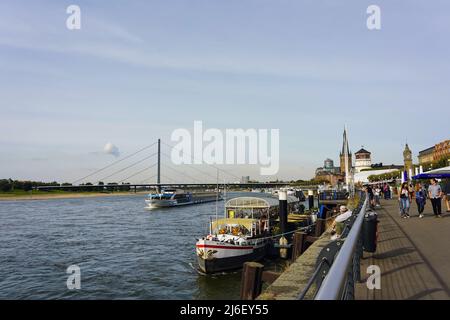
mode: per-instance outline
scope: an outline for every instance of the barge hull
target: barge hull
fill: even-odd
[[[241,269],[245,262],[258,261],[262,260],[266,255],[267,245],[256,248],[251,254],[222,258],[208,259],[206,260],[200,257],[197,257],[198,263],[200,270],[206,273],[215,273],[234,270]]]

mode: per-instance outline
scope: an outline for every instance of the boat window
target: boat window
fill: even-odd
[[[223,225],[218,227],[217,233],[221,235],[228,235],[241,236],[245,236],[250,234],[250,231],[243,226],[241,225]]]
[[[150,196],[151,199],[160,200],[158,199],[165,200],[171,199],[172,195],[170,194],[154,194]]]

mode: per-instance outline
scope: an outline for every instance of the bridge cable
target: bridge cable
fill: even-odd
[[[145,179],[139,182],[138,184],[145,184],[146,181],[150,180],[158,175],[156,174],[152,175],[152,176]]]
[[[225,170],[211,164],[208,165],[212,167],[213,167],[218,170],[228,174],[229,175],[233,176],[235,178],[239,179],[241,178]],[[184,152],[184,151],[177,148],[168,144],[161,140],[161,143],[169,147],[169,148]],[[195,161],[196,160],[190,153],[186,152],[191,158],[191,159]]]
[[[217,178],[217,177],[210,174],[199,169],[194,166],[192,166],[188,167],[197,171],[214,179],[215,181]],[[161,154],[169,158],[171,157],[167,154],[163,152],[161,152]]]
[[[174,171],[191,179],[200,183],[202,183],[201,181],[183,172],[173,168],[167,165],[165,167],[170,169]]]
[[[145,150],[150,148],[156,144],[158,143],[156,142],[153,143],[129,155],[110,164],[84,177],[74,181],[72,184],[75,184],[98,173],[119,163],[141,152]]]
[[[136,176],[137,175],[154,167],[158,164],[156,163],[152,165],[143,169],[132,175],[118,182],[119,183],[121,183],[131,178]]]
[[[138,164],[144,162],[142,161],[148,160],[148,159],[157,155],[157,152],[151,155],[140,160],[128,166],[113,173],[101,179],[100,180],[100,181],[105,180],[113,176],[130,168]]]

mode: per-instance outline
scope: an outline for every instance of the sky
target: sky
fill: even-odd
[[[348,128],[350,148],[354,152],[363,147],[372,152],[373,162],[401,164],[404,145],[407,141],[417,161],[417,152],[449,138],[450,100],[450,26],[448,1],[363,1],[238,0],[104,1],[31,1],[3,0],[0,7],[0,178],[27,179],[47,181],[74,181],[161,139],[171,145],[171,133],[177,128],[192,130],[194,121],[201,120],[206,128],[280,129],[280,168],[276,179],[310,179],[326,158],[332,158],[338,166],[344,126]],[[81,8],[81,30],[70,30],[66,28],[67,8],[72,3]],[[373,3],[381,8],[381,30],[368,30],[366,9]],[[236,177],[247,175],[259,180],[259,166],[225,166]],[[174,180],[187,179],[167,169],[165,176]],[[203,170],[214,174],[214,167],[198,166]],[[148,171],[130,181],[146,178]],[[115,152],[104,152],[107,143]]]

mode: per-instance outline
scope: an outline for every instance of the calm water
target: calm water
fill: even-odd
[[[134,196],[7,202],[0,202],[0,299],[239,299],[240,272],[214,276],[201,275],[194,268],[196,264],[195,246],[196,238],[206,234],[209,217],[215,215],[216,206],[215,202],[199,205],[149,211],[144,210],[144,196]],[[74,263],[81,268],[81,290],[68,290],[66,286],[67,277],[66,268]],[[219,213],[223,213],[223,202],[219,203]]]

